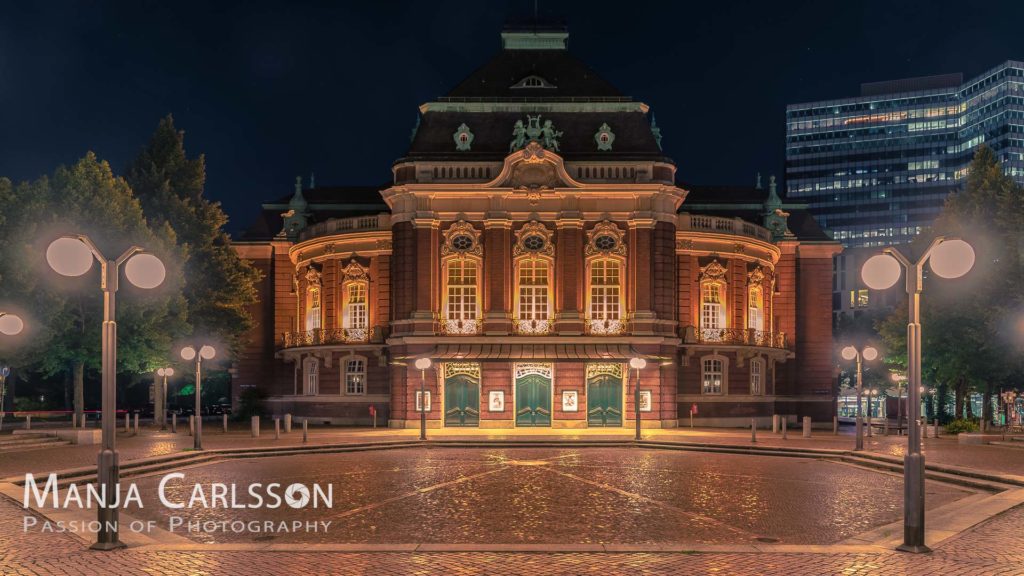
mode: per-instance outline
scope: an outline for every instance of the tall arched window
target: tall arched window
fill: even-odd
[[[615,225],[607,220],[596,225],[588,234],[589,238],[585,251],[587,257],[586,288],[587,331],[592,334],[619,334],[625,331],[624,286],[626,248],[622,238],[623,234]]]
[[[759,286],[751,286],[748,291],[748,318],[747,316],[748,329],[752,329],[760,332],[764,330],[764,305],[762,288]]]
[[[552,303],[552,293],[553,245],[551,241],[551,232],[536,221],[531,221],[516,232],[517,240],[514,247],[516,292],[515,293],[515,327],[517,332],[525,334],[545,334],[551,331]]]
[[[306,395],[317,395],[319,392],[319,361],[315,358],[307,358],[303,363],[303,371],[304,375],[303,382],[303,393]]]
[[[354,260],[344,269],[344,278],[342,286],[342,327],[344,331],[344,337],[346,341],[365,341],[369,339],[368,293],[369,279],[364,268]]]
[[[478,334],[481,327],[481,311],[480,292],[482,253],[478,232],[469,224],[462,220],[452,225],[445,234],[445,242],[442,248],[443,307],[442,322],[443,331],[450,334]]]
[[[727,333],[726,282],[725,284],[726,269],[715,259],[709,264],[701,269],[700,290],[700,313],[699,317],[701,338],[705,341],[721,341],[726,339]]]
[[[306,330],[315,330],[321,328],[321,289],[317,286],[312,286],[307,288],[306,301],[306,313],[305,324]]]

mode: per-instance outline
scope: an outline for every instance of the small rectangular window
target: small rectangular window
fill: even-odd
[[[702,380],[702,394],[721,394],[723,389],[724,364],[721,359],[708,358],[703,361]]]

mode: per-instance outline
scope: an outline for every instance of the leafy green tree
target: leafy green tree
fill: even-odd
[[[176,242],[185,253],[184,276],[184,293],[188,307],[188,319],[194,334],[212,338],[237,352],[245,333],[254,325],[247,308],[257,301],[256,283],[260,274],[236,254],[223,228],[228,218],[217,202],[212,202],[204,197],[205,175],[205,158],[201,155],[194,158],[187,157],[184,147],[184,133],[175,129],[171,115],[161,120],[149,142],[127,169],[126,178],[141,201],[144,213],[154,227],[167,223],[177,233]]]

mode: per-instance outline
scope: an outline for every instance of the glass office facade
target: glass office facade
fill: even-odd
[[[1001,158],[1006,172],[1024,184],[1024,63],[1011,60],[965,83],[959,74],[863,85],[859,97],[787,106],[786,183],[788,196],[792,201],[806,202],[823,227],[846,246],[882,246],[907,242],[934,220],[949,193],[959,185],[977,146],[985,142]]]

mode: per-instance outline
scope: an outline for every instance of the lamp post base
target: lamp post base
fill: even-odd
[[[128,545],[118,540],[113,542],[97,542],[93,544],[88,548],[92,550],[107,551],[128,547],[126,546]]]
[[[910,553],[929,553],[932,551],[928,546],[924,545],[912,545],[902,544],[895,549],[898,551]]]

